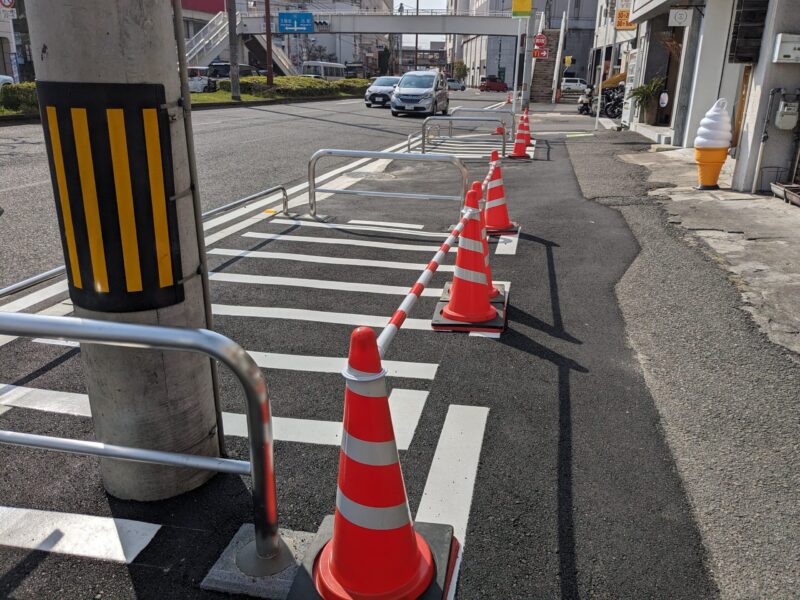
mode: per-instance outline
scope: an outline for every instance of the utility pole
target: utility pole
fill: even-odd
[[[180,0],[81,0],[81,11],[72,2],[26,1],[43,128],[71,299],[78,317],[155,325],[198,328],[212,328],[198,186],[195,172],[185,60],[182,53],[183,29]],[[80,345],[96,440],[110,444],[217,457],[222,450],[212,360],[197,354],[84,344]],[[209,472],[106,459],[99,460],[104,487],[114,497],[144,501],[167,499],[198,487],[213,475]]]
[[[532,71],[533,63],[532,53],[533,51],[533,39],[537,13],[532,10],[531,15],[527,20],[524,56],[523,78],[521,86],[522,97],[521,98],[521,109],[528,108],[530,103]],[[541,30],[541,22],[539,28]]]
[[[265,6],[266,56],[267,66],[266,64],[267,76],[267,85],[272,86],[274,77],[273,66],[272,43],[271,16],[271,11],[270,0],[265,0]]]
[[[414,60],[415,70],[418,70],[418,38],[419,38],[418,34],[415,34],[415,45]],[[419,0],[416,0],[416,15],[419,16]]]
[[[237,19],[236,0],[226,0],[228,22],[229,44],[229,62],[230,66],[229,73],[232,100],[237,101],[241,100],[240,92],[239,73],[239,40],[237,28]]]

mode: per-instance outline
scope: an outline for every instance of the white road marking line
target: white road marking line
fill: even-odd
[[[327,223],[315,221],[298,220],[279,218],[270,220],[270,224],[288,225],[305,227],[346,230],[379,232],[401,234],[411,236],[445,239],[451,234],[448,232],[443,232],[415,231],[363,225],[356,225],[332,223]]]
[[[448,524],[454,527],[454,535],[461,543],[448,598],[454,598],[457,578],[466,541],[466,535],[471,505],[489,409],[485,407],[450,405],[442,429],[415,520],[425,522]]]
[[[92,417],[88,395],[82,394],[0,384],[0,414],[13,408],[19,408],[82,417]],[[308,443],[322,445],[340,445],[342,422],[279,417],[273,416],[273,434],[275,439],[279,441]],[[410,445],[421,416],[428,393],[427,391],[395,388],[390,392],[389,401],[397,445],[400,450],[406,450]],[[226,435],[236,437],[248,437],[246,414],[223,412],[223,427]]]
[[[73,306],[70,300],[65,300],[38,312],[36,314],[52,316],[66,316],[73,312]],[[0,347],[9,343],[18,338],[16,336],[0,335]]]
[[[502,333],[496,332],[488,332],[474,331],[469,333],[469,337],[481,337],[493,339],[500,339]]]
[[[232,316],[305,321],[323,323],[380,328],[386,327],[391,317],[389,316],[356,314],[288,308],[212,304],[213,315],[224,316]],[[403,324],[403,329],[431,331],[431,320],[407,318]]]
[[[353,282],[282,277],[255,275],[221,272],[213,272],[209,275],[210,281],[263,285],[271,285],[352,292],[363,293],[369,293],[406,296],[409,291],[409,286],[394,286]],[[443,291],[441,288],[425,288],[421,295],[425,297],[440,297]]]
[[[16,300],[0,306],[0,312],[18,312],[67,291],[68,287],[66,279],[65,279],[36,291]]]
[[[217,255],[250,258],[282,260],[321,264],[355,266],[420,271],[426,269],[427,263],[411,263],[403,262],[345,258],[315,255],[259,251],[254,251],[220,248],[208,250],[208,255]],[[439,265],[438,272],[453,272],[455,267],[451,265]]]
[[[412,229],[419,230],[423,229],[425,225],[404,223],[390,222],[379,221],[359,220],[350,220],[347,222],[351,224],[368,225],[374,225],[386,227],[391,227]]]
[[[90,558],[130,564],[152,540],[162,526],[154,524],[124,519],[0,506],[0,545]]]
[[[439,246],[433,245],[420,245],[370,241],[362,240],[331,238],[308,236],[254,232],[245,232],[242,237],[280,241],[327,244],[376,248],[406,251],[416,251],[435,252],[439,250]]]
[[[347,100],[339,101],[335,103],[336,105],[349,104],[360,103],[365,101],[361,99],[353,99],[351,100]]]
[[[516,255],[519,239],[519,233],[508,235],[501,235],[498,240],[495,252],[496,255]]]
[[[347,357],[334,357],[270,353],[254,351],[247,351],[261,368],[324,373],[340,373],[347,365]],[[383,360],[382,364],[388,376],[418,379],[433,380],[439,364],[431,363]]]
[[[333,357],[271,353],[255,351],[247,351],[260,368],[291,370],[295,371],[329,373],[339,373],[347,366],[347,357]],[[433,363],[398,361],[389,361],[384,360],[383,365],[389,376],[433,380],[439,364]],[[35,338],[34,342],[42,344],[75,347],[79,346],[78,342],[41,338]]]

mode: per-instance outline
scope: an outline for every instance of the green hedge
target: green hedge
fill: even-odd
[[[310,97],[333,96],[344,94],[352,95],[363,94],[370,85],[369,79],[344,79],[331,82],[316,78],[297,76],[279,76],[274,78],[274,83],[273,87],[268,87],[266,77],[260,76],[240,78],[240,92],[266,98],[277,97]],[[230,80],[219,80],[218,88],[225,91],[230,91]]]
[[[18,84],[7,84],[0,87],[0,106],[13,111],[19,111],[25,113],[38,113],[38,104],[35,83],[29,82]]]

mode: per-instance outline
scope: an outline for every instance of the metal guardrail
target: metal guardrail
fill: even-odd
[[[414,138],[421,138],[421,132],[411,132],[407,137],[407,152],[411,154],[412,145]],[[438,124],[431,127],[430,130],[436,129],[437,136],[441,134],[441,129]]]
[[[422,154],[426,154],[428,123],[436,121],[450,123],[450,137],[452,137],[452,122],[493,122],[498,124],[504,126],[503,120],[497,117],[464,117],[442,116],[432,116],[427,118],[423,121],[421,138],[422,142],[421,147]],[[502,156],[506,156],[506,136],[501,136],[502,142]]]
[[[308,188],[309,211],[312,216],[316,216],[316,192],[382,197],[414,199],[449,200],[457,200],[462,204],[468,188],[468,170],[462,161],[455,156],[446,154],[430,155],[414,153],[404,153],[334,149],[320,149],[311,156],[308,165]],[[462,187],[461,194],[456,196],[397,192],[386,192],[316,187],[316,163],[324,156],[394,160],[439,162],[447,162],[457,167],[461,173],[462,179]]]
[[[246,400],[250,462],[221,458],[198,456],[7,431],[0,431],[0,442],[59,451],[102,456],[110,458],[251,475],[252,479],[255,534],[254,547],[244,546],[237,556],[237,565],[251,575],[265,575],[283,570],[293,559],[278,532],[271,411],[264,375],[253,359],[235,342],[217,333],[207,330],[120,323],[69,317],[58,317],[18,313],[0,313],[0,334],[26,337],[45,337],[106,345],[150,349],[187,351],[203,354],[224,364],[235,374],[244,389]]]
[[[449,114],[453,116],[460,112],[483,114],[491,113],[494,114],[499,115],[506,119],[506,123],[504,125],[507,137],[510,139],[514,139],[515,129],[515,116],[513,110],[510,108],[504,108],[500,107],[492,109],[490,108],[474,108],[459,106],[452,109]]]
[[[258,192],[249,196],[238,199],[220,207],[202,213],[201,218],[203,220],[213,217],[244,205],[261,197],[280,191],[282,194],[283,213],[288,214],[288,192],[284,186],[278,185]],[[54,278],[66,272],[65,265],[54,268],[11,285],[0,289],[0,299],[14,294]]]

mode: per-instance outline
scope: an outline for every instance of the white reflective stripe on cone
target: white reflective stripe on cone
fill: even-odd
[[[346,385],[347,389],[361,396],[373,398],[387,397],[387,391],[384,378],[376,380],[370,381],[347,380]]]
[[[468,281],[475,283],[487,285],[487,281],[485,273],[469,270],[456,266],[454,272],[455,277]]]
[[[498,206],[501,206],[506,204],[505,198],[504,196],[500,198],[493,200],[487,202],[486,207],[488,209],[494,208]]]
[[[371,507],[360,504],[350,499],[337,487],[336,509],[349,522],[364,528],[374,530],[388,530],[400,528],[411,523],[410,513],[407,503],[389,507]]]
[[[502,186],[503,182],[501,178],[497,178],[499,179],[494,179],[489,181],[488,186],[489,189]]]
[[[462,236],[459,241],[459,248],[470,250],[476,252],[483,253],[483,246],[482,242],[473,240]]]
[[[372,466],[387,466],[395,464],[399,462],[399,458],[395,440],[394,439],[384,442],[375,442],[365,441],[355,437],[343,429],[342,436],[341,449],[349,458],[360,463]]]

